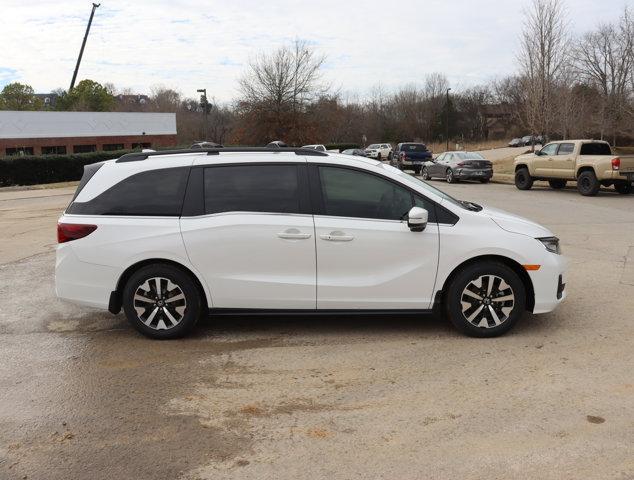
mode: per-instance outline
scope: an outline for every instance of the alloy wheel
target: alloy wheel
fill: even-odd
[[[502,278],[496,275],[482,275],[467,284],[461,295],[461,301],[462,313],[465,319],[474,326],[484,328],[493,328],[498,326],[505,322],[509,317],[515,305],[515,296],[512,287]]]
[[[185,296],[181,287],[169,279],[162,277],[153,277],[148,279],[142,284],[137,289],[134,296],[134,308],[140,321],[148,327],[157,330],[168,330],[174,327],[180,323],[184,317],[187,304]]]

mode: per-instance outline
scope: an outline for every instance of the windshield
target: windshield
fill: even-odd
[[[472,159],[477,160],[484,160],[483,156],[477,153],[473,152],[460,152],[455,154],[462,160]]]
[[[380,148],[380,145],[378,144],[372,144],[367,147],[369,149],[375,149]]]
[[[395,167],[385,164],[381,164],[382,167],[391,172],[399,175],[401,179],[405,182],[421,188],[429,192],[458,207],[469,210],[478,211],[482,209],[482,207],[471,202],[463,201],[456,199],[442,191],[415,177],[406,173]]]

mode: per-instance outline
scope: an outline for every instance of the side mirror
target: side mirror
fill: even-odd
[[[541,155],[541,149],[535,149],[534,154],[538,156]]]
[[[411,231],[416,232],[422,232],[426,227],[428,220],[428,211],[422,208],[418,207],[412,207],[408,213],[407,223]]]

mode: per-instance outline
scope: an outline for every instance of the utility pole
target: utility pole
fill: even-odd
[[[449,149],[449,91],[451,91],[451,88],[447,88],[446,93],[446,151],[450,150]]]
[[[69,89],[69,93],[74,87],[79,68],[83,54],[87,39],[91,26],[95,11],[100,5],[93,3],[92,10],[89,19],[86,31],[83,40],[79,54],[77,62]]]
[[[203,109],[203,137],[205,137],[200,140],[206,141],[208,140],[207,135],[208,120],[209,108],[207,97],[207,93],[206,89],[198,89],[197,92],[202,93],[201,100],[202,105]]]

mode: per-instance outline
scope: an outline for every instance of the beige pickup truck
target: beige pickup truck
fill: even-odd
[[[515,184],[518,189],[527,190],[531,188],[535,180],[547,180],[552,188],[559,189],[566,187],[567,181],[576,181],[578,190],[583,196],[591,196],[597,194],[601,186],[614,186],[615,190],[622,194],[632,194],[634,178],[634,156],[622,157],[613,154],[610,146],[607,142],[594,140],[566,140],[549,143],[533,153],[517,156],[514,162],[515,170]]]

